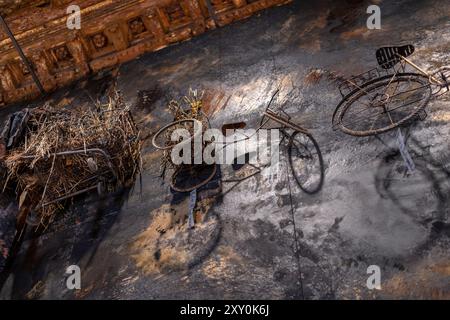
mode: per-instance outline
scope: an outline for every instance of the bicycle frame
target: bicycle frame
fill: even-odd
[[[396,54],[399,58],[412,67],[421,73],[429,78],[429,82],[434,85],[440,86],[441,87],[445,87],[449,88],[449,83],[444,83],[434,77],[433,74],[431,74],[424,70],[420,67],[411,61],[409,59],[398,54]]]
[[[429,77],[430,79],[433,78],[432,75],[427,72],[405,57],[402,56],[397,54],[398,57],[415,69],[424,75]],[[436,80],[434,81],[439,82],[435,79],[432,80]]]
[[[305,134],[309,134],[309,132],[308,130],[297,125],[287,119],[285,119],[278,115],[272,111],[271,110],[267,110],[264,114],[269,118],[274,121],[285,126],[283,129],[286,127],[292,129],[292,130],[301,132]]]

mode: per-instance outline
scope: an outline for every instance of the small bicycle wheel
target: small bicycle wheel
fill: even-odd
[[[188,131],[191,138],[190,141],[194,138],[200,138],[203,131],[201,122],[195,119],[185,119],[173,122],[163,127],[153,136],[152,141],[153,146],[158,149],[164,150],[168,150],[172,148],[181,142],[189,143],[185,140],[180,139],[175,141],[172,140],[172,135],[176,130],[180,130],[184,129]]]
[[[207,184],[215,175],[217,171],[217,164],[208,165],[204,164],[200,164],[198,165],[182,165],[176,169],[172,177],[171,181],[171,185],[172,189],[178,192],[189,192],[199,188]]]
[[[429,102],[431,95],[431,88],[428,78],[419,74],[409,73],[402,73],[395,76],[384,76],[373,80],[366,83],[343,99],[335,111],[335,116],[337,120],[335,124],[342,132],[355,136],[369,136],[384,133],[397,127],[414,118]]]
[[[314,138],[310,135],[302,132],[296,131],[291,136],[288,146],[289,163],[294,177],[299,187],[307,194],[314,194],[320,191],[324,182],[324,163],[320,149]]]

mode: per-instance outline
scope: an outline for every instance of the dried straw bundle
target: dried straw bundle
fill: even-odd
[[[28,213],[34,212],[36,225],[46,227],[53,221],[56,212],[66,204],[68,200],[81,193],[97,190],[101,193],[114,190],[123,186],[131,186],[136,176],[140,171],[140,150],[139,131],[134,122],[130,112],[119,95],[117,94],[105,105],[98,105],[89,110],[57,110],[48,105],[30,111],[23,137],[18,145],[7,152],[3,165],[6,167],[7,177],[4,188],[12,186],[19,198],[19,206]]]

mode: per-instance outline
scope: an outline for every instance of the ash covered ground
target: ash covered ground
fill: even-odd
[[[356,138],[331,130],[331,117],[340,97],[334,77],[356,74],[376,66],[375,50],[381,46],[413,43],[417,49],[411,60],[427,69],[450,64],[450,3],[436,0],[380,2],[382,13],[382,30],[367,30],[366,25],[368,1],[325,1],[303,1],[266,11],[245,21],[212,31],[195,39],[144,56],[117,69],[117,83],[141,128],[144,141],[142,191],[138,180],[135,190],[100,200],[93,197],[75,206],[43,236],[26,238],[1,291],[1,298],[49,299],[321,299],[450,298],[450,241],[449,204],[450,174],[448,137],[450,133],[450,94],[432,102],[427,107],[427,118],[411,125],[408,147],[416,165],[414,174],[404,176],[404,164],[397,147],[395,134],[385,134],[377,138]],[[282,153],[280,171],[275,177],[265,170],[235,187],[223,197],[207,198],[201,203],[208,217],[191,231],[173,220],[173,214],[185,214],[188,206],[184,199],[175,203],[168,184],[159,177],[159,160],[162,155],[151,146],[151,135],[172,119],[166,107],[168,97],[181,97],[190,88],[205,90],[212,126],[219,128],[226,123],[245,121],[249,129],[256,126],[275,89],[281,88],[281,93],[275,102],[285,105],[296,122],[310,129],[319,144],[325,160],[325,183],[321,193],[312,196],[305,194],[291,181],[294,209],[292,214],[289,195],[287,163]],[[57,104],[87,105],[94,99],[103,99],[110,78],[98,77],[56,93],[50,98]],[[82,272],[82,290],[72,292],[66,288],[65,268],[73,264],[80,265]],[[381,266],[381,290],[370,290],[366,287],[367,269],[371,265]],[[11,108],[2,111],[3,117]]]

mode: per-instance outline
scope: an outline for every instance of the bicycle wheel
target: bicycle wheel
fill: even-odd
[[[296,131],[291,136],[288,146],[289,163],[294,177],[299,187],[307,194],[314,194],[320,191],[324,182],[324,163],[320,149],[314,138],[310,135],[302,132]]]
[[[152,141],[153,146],[158,149],[163,150],[168,150],[172,148],[181,142],[188,143],[194,139],[197,138],[201,139],[202,133],[203,131],[201,122],[195,119],[184,119],[177,121],[173,122],[163,127],[153,136]],[[172,141],[171,137],[173,132],[179,129],[184,129],[188,131],[191,138],[188,140],[184,140],[180,139],[176,141]]]
[[[375,79],[364,84],[359,88],[355,90],[343,99],[336,109],[333,120],[334,125],[347,134],[360,137],[380,134],[393,129],[401,125],[414,118],[419,112],[425,108],[429,101],[431,96],[431,88],[428,78],[419,74],[409,73],[401,73],[394,77],[389,75]]]
[[[178,192],[189,192],[199,188],[207,184],[215,175],[217,171],[217,164],[210,165],[202,164],[200,165],[182,165],[176,169],[172,177],[170,186],[171,185],[172,189]]]

